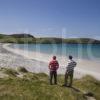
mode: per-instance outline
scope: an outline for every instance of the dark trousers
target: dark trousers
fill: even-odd
[[[74,71],[69,72],[67,71],[66,70],[65,77],[65,85],[69,84],[68,83],[68,79],[70,79],[69,86],[72,86],[73,80],[73,75]]]
[[[52,81],[54,77],[54,84],[57,84],[57,72],[55,71],[50,71],[50,83],[52,86]]]

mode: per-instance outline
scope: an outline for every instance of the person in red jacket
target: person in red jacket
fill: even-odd
[[[57,84],[57,69],[59,68],[59,64],[57,60],[56,61],[56,56],[53,56],[52,62],[51,60],[49,64],[50,74],[50,83],[52,86],[52,80],[54,76],[54,84]]]

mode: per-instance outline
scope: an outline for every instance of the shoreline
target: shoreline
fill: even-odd
[[[3,48],[10,52],[15,54],[15,55],[19,56],[20,59],[20,56],[27,60],[28,60],[27,65],[28,66],[22,66],[28,69],[32,69],[28,71],[37,72],[43,72],[47,74],[49,73],[48,67],[46,66],[48,66],[48,62],[46,62],[50,60],[48,58],[47,61],[44,61],[43,57],[46,57],[47,55],[44,56],[43,53],[40,57],[40,58],[38,58],[38,54],[39,56],[40,54],[34,52],[30,53],[30,57],[29,58],[29,53],[26,51],[23,52],[23,50],[15,49],[9,47],[9,45],[12,45],[10,44],[2,44],[2,48]],[[100,80],[100,73],[99,75],[100,70],[98,68],[96,71],[96,65],[97,67],[100,63],[96,62],[94,62],[86,60],[82,61],[84,60],[78,60],[78,62],[77,60],[78,64],[76,68],[75,69],[75,73],[74,77],[76,78],[80,78],[86,75],[90,75],[94,77],[99,80]],[[62,68],[62,65],[58,71],[58,74],[64,74],[66,69],[65,66],[65,64]],[[29,68],[30,61],[34,61],[32,62],[31,63],[31,67]],[[35,55],[35,59],[32,59],[33,56],[31,55]],[[49,57],[50,59],[52,55],[50,55]],[[42,57],[42,61],[40,61],[41,57]],[[90,67],[91,66],[95,66],[94,67]],[[90,66],[88,67],[86,66]]]
[[[42,72],[43,72],[44,69],[42,69],[41,70],[40,65],[45,66],[46,66],[46,63],[39,61],[31,59],[28,59],[28,58],[21,55],[15,53],[3,47],[4,45],[8,45],[6,44],[0,44],[0,67],[14,68],[15,69],[18,67],[25,67],[28,71],[37,73]],[[47,73],[46,74],[48,73],[48,67],[46,70]]]

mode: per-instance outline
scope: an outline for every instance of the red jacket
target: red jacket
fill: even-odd
[[[59,68],[59,64],[57,60],[53,60],[49,63],[49,67],[50,71],[55,71]]]

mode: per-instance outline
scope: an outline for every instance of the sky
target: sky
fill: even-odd
[[[35,36],[36,37],[62,37],[66,38],[79,37],[88,37],[100,39],[100,0],[0,0],[0,33],[6,34],[19,33],[29,33]]]

